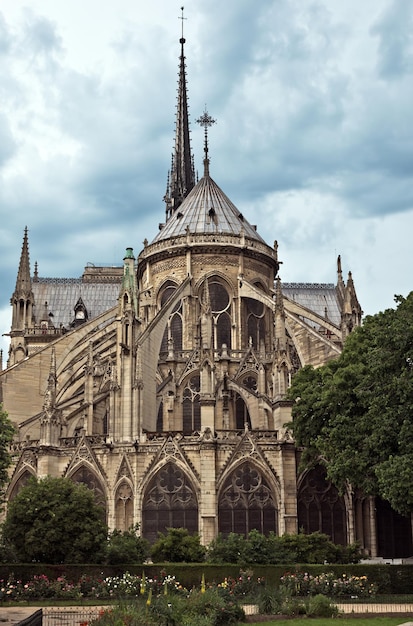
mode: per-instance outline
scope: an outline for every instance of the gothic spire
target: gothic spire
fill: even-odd
[[[34,299],[32,288],[30,273],[30,267],[28,233],[27,227],[25,227],[23,241],[15,290],[11,298],[11,303],[13,307],[12,322],[12,332],[16,331],[20,332],[31,324],[33,311]]]
[[[24,232],[24,236],[17,277],[16,282],[15,294],[19,297],[26,298],[31,294],[30,260],[29,259],[28,229],[26,225]]]
[[[183,36],[183,7],[181,7],[182,13],[182,31],[180,40],[181,50],[179,68],[179,73],[177,107],[176,118],[175,141],[174,151],[172,157],[172,166],[169,178],[167,193],[165,197],[166,207],[166,219],[167,221],[180,205],[184,199],[195,185],[195,175],[191,151],[190,140],[189,121],[185,63],[184,46],[186,40]]]

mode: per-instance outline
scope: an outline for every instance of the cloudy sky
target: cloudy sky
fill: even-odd
[[[202,130],[194,122],[206,107],[217,122],[210,133],[211,175],[270,245],[277,238],[282,265],[281,278],[289,282],[336,282],[336,255],[341,254],[344,273],[351,269],[364,313],[372,314],[394,305],[393,294],[407,295],[412,288],[413,190],[413,2],[409,0],[186,0],[184,21],[193,149],[197,168],[202,173]],[[125,0],[2,0],[0,7],[0,287],[0,330],[7,333],[10,325],[9,299],[14,289],[24,227],[28,226],[32,271],[37,260],[41,276],[80,276],[86,263],[121,263],[126,247],[132,246],[137,255],[145,238],[151,241],[164,217],[164,195],[173,142],[182,1],[152,0],[147,3]]]

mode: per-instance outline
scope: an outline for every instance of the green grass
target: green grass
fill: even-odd
[[[279,619],[272,621],[258,622],[254,622],[254,626],[339,626],[338,622],[341,622],[341,626],[398,626],[410,620],[406,616],[394,617],[369,617],[349,618],[342,616],[335,618],[309,618],[305,616],[301,618],[283,619]],[[244,622],[238,626],[246,626]]]

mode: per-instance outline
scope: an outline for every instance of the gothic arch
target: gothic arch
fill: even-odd
[[[194,293],[199,299],[201,296],[205,281],[212,282],[215,280],[223,285],[226,289],[228,291],[231,302],[232,302],[235,293],[235,289],[234,285],[227,275],[215,268],[209,271],[202,275],[198,280],[194,287]]]
[[[182,300],[178,302],[173,310],[170,314],[163,334],[160,349],[160,354],[167,354],[170,348],[176,351],[181,351],[183,346],[183,302]],[[178,285],[173,281],[168,278],[159,288],[157,294],[157,303],[158,309],[161,309],[173,295],[178,288]]]
[[[221,479],[218,494],[218,531],[225,536],[232,532],[245,535],[251,530],[255,529],[266,535],[272,532],[278,533],[278,509],[279,495],[272,479],[261,465],[250,459],[243,458],[235,465],[230,468]]]
[[[107,515],[107,495],[105,485],[94,469],[89,464],[82,462],[71,469],[70,473],[67,474],[67,478],[75,482],[84,484],[93,491],[96,503],[104,509],[105,519]]]
[[[118,530],[124,531],[128,530],[133,526],[134,504],[134,494],[132,482],[123,476],[116,486],[114,491],[115,495],[114,501],[115,511],[115,525]]]
[[[182,406],[182,431],[187,432],[200,431],[201,427],[200,380],[200,374],[199,370],[195,370],[185,377],[180,386],[179,393]]]
[[[224,343],[229,350],[233,347],[234,343],[233,323],[235,311],[234,300],[234,286],[229,282],[227,277],[216,271],[213,271],[203,276],[202,280],[196,285],[196,292],[198,296],[198,300],[201,311],[207,303],[205,294],[206,286],[208,284],[208,297],[209,311],[208,315],[211,326],[211,347],[219,351]],[[201,323],[200,335],[202,338],[202,325]]]
[[[253,392],[246,389],[236,381],[228,381],[228,388],[232,390],[243,401],[248,412],[249,418],[247,421],[249,429],[258,428],[258,422],[259,418],[258,413],[258,398]],[[243,429],[246,423],[236,425],[236,413],[234,413],[234,428]],[[242,378],[245,378],[244,372]],[[237,409],[234,406],[234,411]]]
[[[334,543],[347,545],[347,509],[345,497],[341,496],[335,486],[327,478],[325,469],[321,464],[303,473],[298,482],[297,487],[298,526],[306,533],[321,532],[329,536]]]
[[[156,299],[158,308],[160,308],[165,301],[169,299],[169,298],[178,287],[179,285],[177,282],[170,279],[165,279],[159,286],[157,290],[157,294]],[[170,290],[170,295],[163,300],[166,291]]]
[[[9,502],[13,500],[18,494],[23,487],[25,487],[29,479],[36,476],[35,472],[30,470],[27,466],[24,466],[17,476],[13,480],[9,487],[8,491],[7,500]]]
[[[198,494],[194,484],[185,468],[177,461],[169,459],[153,472],[142,492],[142,536],[152,542],[156,540],[159,532],[165,532],[168,527],[184,527],[193,533],[198,531],[199,527],[198,520]]]

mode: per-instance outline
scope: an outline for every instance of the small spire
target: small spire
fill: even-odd
[[[16,286],[15,293],[19,294],[19,297],[28,297],[31,292],[30,262],[29,255],[28,232],[27,225],[24,230],[24,235],[21,254],[17,278],[16,282]]]
[[[215,124],[216,120],[209,115],[205,106],[204,112],[202,116],[196,120],[196,124],[197,123],[204,127],[204,175],[205,177],[209,176],[209,168],[208,147],[208,128]]]

